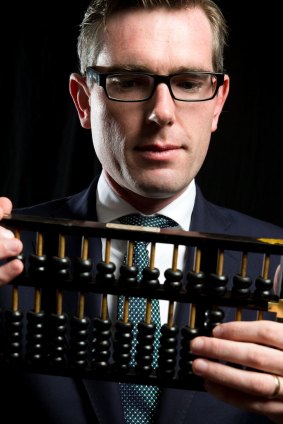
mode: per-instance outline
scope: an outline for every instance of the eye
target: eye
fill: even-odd
[[[108,84],[111,85],[111,89],[124,90],[142,89],[146,87],[148,87],[149,82],[147,77],[145,76],[129,74],[123,74],[119,75],[114,75],[108,78]]]
[[[173,89],[181,90],[186,91],[195,91],[200,90],[203,85],[205,81],[204,79],[194,75],[189,75],[185,74],[183,75],[176,76],[171,80],[171,84],[173,87]]]

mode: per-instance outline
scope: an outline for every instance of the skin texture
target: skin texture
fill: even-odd
[[[161,208],[181,194],[198,172],[206,155],[212,132],[216,130],[219,117],[229,89],[229,81],[227,76],[224,87],[220,88],[218,96],[208,102],[190,103],[177,101],[172,98],[166,85],[161,83],[150,100],[140,103],[122,103],[108,100],[102,88],[94,85],[90,92],[86,86],[85,80],[73,73],[70,83],[70,90],[76,105],[83,128],[92,128],[94,148],[111,183],[119,194],[139,209],[142,207],[144,212],[151,213]],[[162,8],[149,12],[142,10],[119,13],[108,19],[104,45],[98,57],[96,65],[102,70],[115,69],[130,69],[164,75],[185,70],[195,70],[212,71],[212,33],[208,20],[199,9],[170,11]]]
[[[149,101],[138,103],[121,103],[108,100],[102,88],[95,85],[89,89],[84,77],[73,73],[70,78],[70,92],[78,112],[81,126],[92,131],[94,148],[110,183],[120,196],[144,213],[154,213],[181,194],[200,169],[207,153],[211,135],[217,128],[218,120],[229,91],[229,79],[226,75],[224,85],[213,100],[197,103],[186,103],[173,100],[165,84],[160,84]],[[283,335],[280,323],[263,321],[250,322],[232,322],[219,325],[214,331],[214,338],[198,337],[191,342],[191,351],[202,358],[194,360],[193,371],[205,379],[207,392],[237,407],[268,416],[274,423],[283,423]],[[104,43],[95,65],[102,69],[131,69],[164,75],[185,70],[212,71],[212,34],[208,21],[202,12],[196,9],[168,10],[160,8],[149,12],[134,10],[113,15],[107,22]],[[9,231],[0,228],[0,260],[21,253],[22,245]],[[22,271],[21,261],[13,260],[0,267],[0,285],[5,284]],[[5,198],[0,198],[0,217],[11,212],[11,202]],[[276,380],[272,374],[278,374],[281,387],[276,398],[270,398],[276,386]],[[231,367],[213,359],[243,365],[249,369]]]
[[[0,259],[3,259],[18,255],[20,254],[23,248],[21,241],[15,238],[13,232],[2,227],[0,227]],[[23,264],[19,259],[15,259],[8,262],[0,267],[0,286],[4,285],[10,281],[23,271]],[[0,197],[0,219],[2,219],[5,214],[10,214],[12,209],[12,203],[8,198],[4,197]]]

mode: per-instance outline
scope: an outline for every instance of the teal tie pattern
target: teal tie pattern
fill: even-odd
[[[160,388],[155,386],[120,383],[120,388],[121,400],[124,412],[124,420],[125,424],[148,424],[153,423],[159,402]],[[131,214],[120,218],[120,222],[123,224],[140,226],[165,228],[179,226],[176,222],[166,216],[160,215],[145,216],[138,214]],[[136,363],[135,359],[137,340],[136,341],[138,323],[144,321],[145,317],[146,299],[138,298],[130,298],[129,305],[129,319],[133,324],[133,339],[130,365],[134,366]],[[138,267],[137,281],[140,282],[142,277],[142,272],[145,267],[149,266],[149,256],[147,248],[147,242],[141,241],[134,241],[133,263]],[[152,367],[157,368],[160,329],[160,316],[159,303],[158,299],[152,299],[151,320],[156,326],[153,358]],[[124,296],[120,296],[118,300],[118,319],[122,319],[123,313]]]

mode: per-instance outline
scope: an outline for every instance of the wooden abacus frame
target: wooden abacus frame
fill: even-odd
[[[206,323],[206,335],[224,318],[219,306],[236,308],[236,319],[241,319],[241,309],[256,310],[260,320],[263,316],[264,311],[274,312],[280,321],[283,317],[283,300],[273,293],[273,283],[269,275],[269,262],[272,255],[283,256],[283,241],[279,239],[260,239],[185,231],[111,224],[103,224],[96,222],[45,218],[32,216],[16,215],[3,218],[2,224],[14,231],[16,236],[21,238],[21,231],[36,233],[36,251],[29,256],[29,264],[18,278],[11,282],[12,290],[12,307],[2,311],[2,337],[0,353],[0,365],[16,370],[108,380],[160,385],[168,387],[203,390],[202,380],[192,374],[191,365],[194,358],[189,349],[190,340],[200,333],[197,327],[197,308],[208,311],[209,319]],[[129,366],[132,325],[128,320],[128,298],[138,296],[146,299],[145,322],[140,324],[137,363],[135,367]],[[168,300],[168,322],[161,328],[159,360],[157,369],[152,369],[152,345],[154,337],[154,328],[151,323],[151,302],[153,298]],[[137,268],[132,263],[133,241],[145,241],[151,244],[150,266],[145,273],[139,285],[136,281]],[[165,284],[159,284],[158,273],[154,265],[155,243],[166,243],[174,246],[171,266],[165,271]],[[119,278],[114,276],[115,267],[110,260],[112,239],[128,241],[128,263],[121,266]],[[241,262],[238,273],[233,278],[233,287],[227,290],[228,279],[223,272],[224,251],[241,252]],[[108,294],[125,297],[123,319],[112,325],[107,312],[107,298]],[[107,241],[103,260],[93,270],[92,261],[88,256],[88,238],[102,238]],[[56,311],[46,314],[41,308],[41,290],[51,278],[56,291]],[[247,274],[247,256],[251,253],[263,254],[262,273],[255,281],[256,291],[251,291],[252,282]],[[194,249],[195,257],[193,266],[186,275],[177,268],[178,248],[181,244]],[[34,309],[23,313],[19,307],[18,286],[35,287]],[[101,312],[99,317],[85,317],[84,302],[88,292],[101,295]],[[78,291],[79,306],[77,316],[68,316],[62,307],[63,291]],[[81,257],[77,258],[65,257],[65,237],[70,235],[82,237]],[[187,303],[190,311],[187,325],[179,330],[174,324],[174,309],[176,303]],[[202,255],[212,249],[218,252],[216,269],[207,274],[201,270]],[[44,253],[44,239],[46,234],[58,236],[58,251],[49,258]]]

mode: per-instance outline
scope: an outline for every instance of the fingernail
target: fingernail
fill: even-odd
[[[0,234],[4,237],[3,238],[9,239],[13,239],[15,236],[13,232],[7,229],[2,229],[2,233]]]
[[[194,339],[191,342],[190,347],[192,352],[196,352],[202,349],[204,345],[204,343],[202,339],[198,337]]]
[[[213,336],[218,337],[222,334],[222,327],[219,325],[217,325],[213,330],[212,332]]]
[[[13,239],[6,240],[6,249],[7,249],[9,254],[11,255],[15,255],[20,253],[19,252],[21,251],[21,246],[19,240]]]
[[[193,370],[195,374],[201,376],[207,369],[207,362],[202,359],[195,359],[193,363]]]

